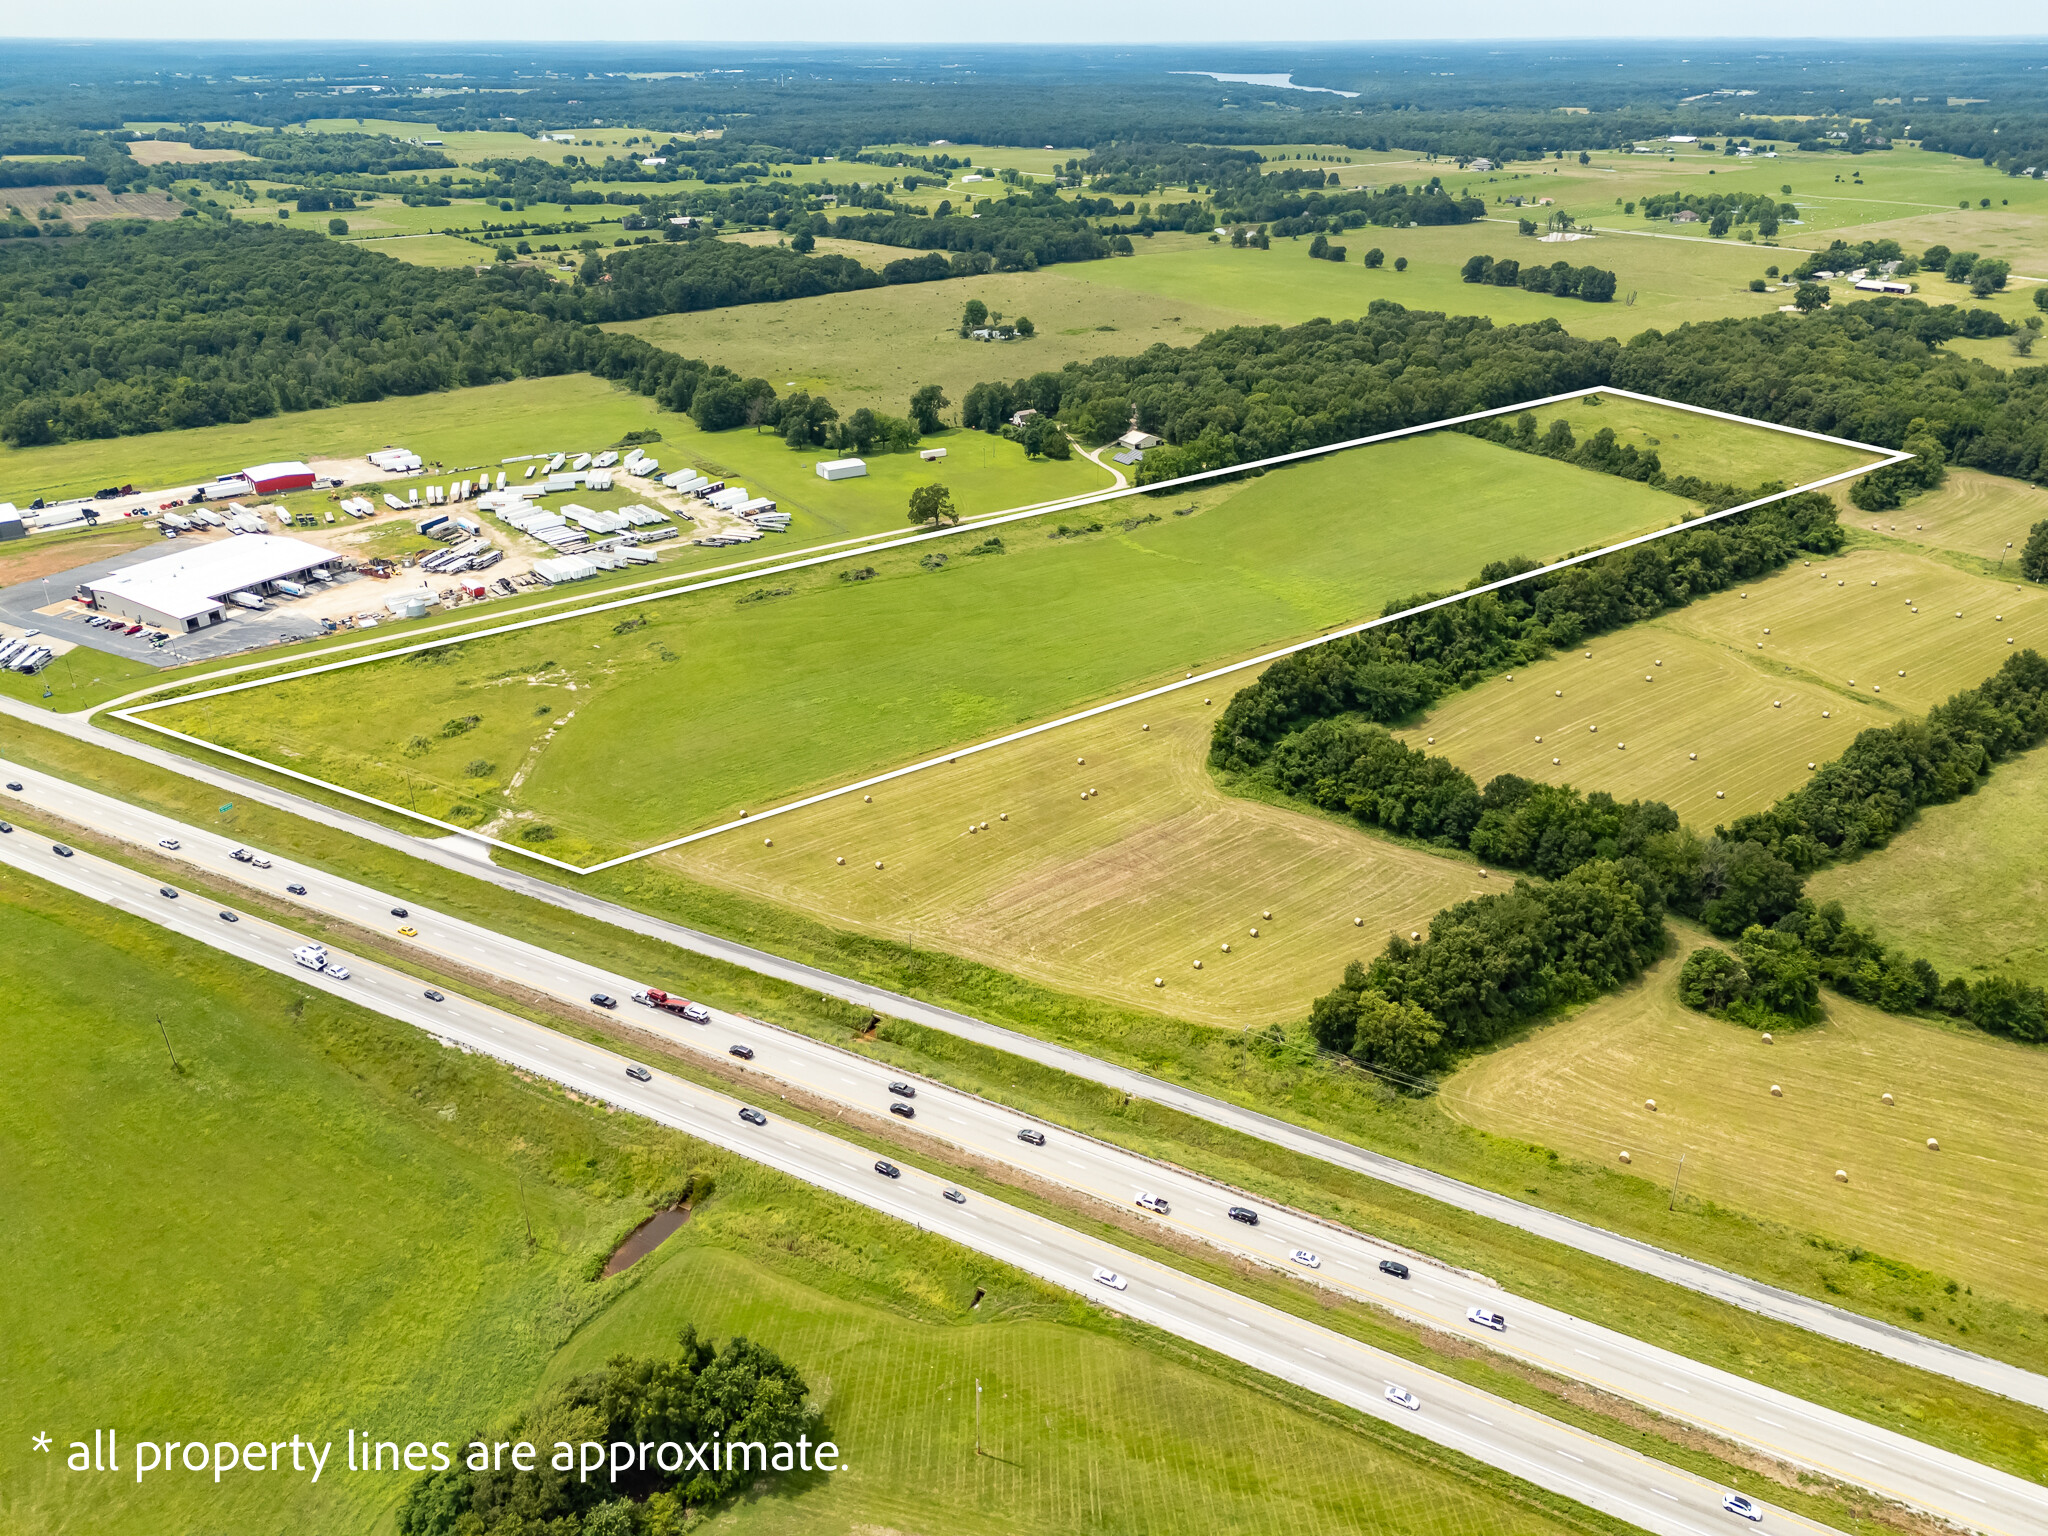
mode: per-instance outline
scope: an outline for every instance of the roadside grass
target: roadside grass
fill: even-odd
[[[1013,1270],[646,1122],[611,1115],[497,1064],[440,1049],[424,1036],[6,870],[10,996],[32,1003],[9,1032],[8,1161],[19,1170],[14,1280],[6,1305],[10,1381],[30,1390],[61,1441],[113,1419],[133,1442],[154,1432],[241,1440],[372,1427],[377,1437],[463,1440],[523,1404],[545,1380],[598,1366],[615,1350],[663,1352],[683,1325],[763,1341],[805,1372],[855,1472],[744,1504],[739,1517],[771,1530],[842,1529],[851,1508],[943,1507],[980,1528],[1025,1530],[1084,1499],[1128,1529],[1229,1507],[1231,1529],[1291,1531],[1301,1519],[1382,1531],[1619,1531],[1618,1524],[1085,1304]],[[194,1520],[319,1531],[381,1527],[410,1477],[294,1479],[75,1480],[17,1451],[9,1519],[47,1532],[159,1530]],[[693,1172],[711,1174],[715,1192],[653,1258],[606,1282],[584,1278],[616,1241]],[[976,1464],[965,1370],[986,1376],[991,1467]],[[148,1015],[169,993],[183,1072],[170,1070]],[[232,1285],[220,1273],[223,1253],[240,1254]],[[167,1328],[161,1296],[181,1298]],[[130,1027],[108,1031],[109,1003]]]
[[[648,605],[643,629],[611,614],[161,710],[158,722],[390,798],[408,794],[459,817],[538,816],[563,835],[550,853],[618,852],[893,765],[1378,612],[1391,600],[1464,582],[1487,557],[1549,556],[1664,525],[1687,504],[1645,487],[1444,433],[1296,465],[1252,480],[1211,511],[1178,518],[1175,502],[1144,498],[1062,519],[1103,531],[1066,538],[1034,521],[1001,529],[1004,554],[970,555],[975,535],[786,576],[733,593],[720,589]],[[438,754],[431,733],[473,715],[480,722]],[[463,780],[463,765],[478,758],[497,765],[485,780]]]
[[[819,920],[916,946],[954,952],[1055,988],[1235,1030],[1297,1020],[1346,962],[1393,930],[1423,928],[1440,908],[1488,890],[1470,859],[1395,844],[1337,822],[1223,793],[1205,767],[1211,727],[1231,690],[1210,697],[1187,691],[996,750],[941,773],[831,801],[776,819],[772,847],[737,833],[659,855],[660,863],[690,877],[809,913]]]
[[[1949,561],[1858,532],[1845,552],[1798,563],[1745,589],[1726,591],[1460,693],[1398,733],[1408,744],[1447,756],[1483,783],[1500,773],[1515,773],[1630,798],[1661,798],[1700,831],[1765,807],[1806,779],[1809,765],[1837,757],[1859,731],[1915,716],[1989,676],[2018,648],[2048,646],[2048,594],[1960,570]]]
[[[1402,1243],[1593,1320],[2029,1476],[2048,1437],[2048,1416],[1717,1302],[1371,1180],[1031,1063],[896,1020],[884,1019],[870,1036],[846,1003],[680,950],[246,800],[222,813],[216,790],[32,728],[9,730],[8,755],[48,771],[89,776],[104,790],[464,917],[849,1048]],[[593,893],[1096,1053],[1495,1190],[1910,1327],[1912,1309],[1943,1309],[1970,1324],[1972,1348],[2035,1370],[2048,1368],[2036,1314],[1979,1287],[1950,1296],[1945,1276],[1688,1196],[1668,1205],[1664,1191],[1607,1164],[1568,1159],[1533,1143],[1488,1135],[1453,1121],[1437,1107],[1311,1063],[1294,1042],[1213,1029],[1059,992],[964,959],[832,929],[797,911],[735,896],[641,865],[586,881]],[[146,867],[163,855],[131,848],[116,854]],[[335,942],[359,940],[306,921],[307,931]]]
[[[1447,1114],[1497,1135],[1534,1141],[1590,1163],[1614,1164],[1621,1151],[1631,1152],[1630,1172],[1660,1192],[1675,1181],[1694,1198],[1739,1206],[1764,1220],[1826,1235],[1843,1254],[1853,1246],[1937,1271],[1964,1274],[2025,1306],[2048,1309],[2048,1281],[2029,1236],[2048,1224],[2048,1138],[2037,1109],[2048,1088],[2048,1053],[1968,1029],[1895,1016],[1829,993],[1824,1025],[1779,1032],[1765,1045],[1760,1032],[1688,1009],[1678,1000],[1677,979],[1684,954],[1711,941],[1703,931],[1680,923],[1677,949],[1630,987],[1475,1059],[1443,1084],[1439,1099]],[[1978,1349],[1970,1325],[1933,1305],[1918,1330]],[[2028,1333],[2048,1337],[2038,1320]]]
[[[2041,985],[2048,983],[2048,869],[2040,855],[2048,829],[2048,753],[2037,749],[2000,765],[1970,796],[1951,804],[1926,808],[1888,847],[1847,862],[1830,865],[1809,878],[1808,889],[1816,900],[1840,900],[1856,922],[1873,927],[1886,942],[1928,959],[1944,976],[1961,974],[1968,981],[2001,974]]]
[[[1190,345],[1212,330],[1261,321],[1261,312],[1226,292],[1195,303],[1179,296],[1131,292],[1094,279],[1108,261],[1059,265],[1029,273],[992,273],[973,278],[900,285],[765,304],[742,305],[617,323],[606,328],[635,334],[664,349],[728,366],[743,376],[763,375],[785,393],[787,382],[830,399],[845,415],[859,405],[901,416],[914,389],[937,382],[956,408],[977,381],[1008,380],[1108,355],[1140,352],[1153,344]],[[1031,318],[1036,334],[1028,339],[997,343],[978,342],[958,335],[963,306],[974,298],[1008,318]],[[876,268],[909,252],[839,241],[842,252]]]

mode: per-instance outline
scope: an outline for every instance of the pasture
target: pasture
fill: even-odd
[[[454,235],[433,233],[387,236],[373,233],[356,241],[366,248],[396,259],[423,266],[450,268],[483,265],[493,260],[493,252]],[[351,238],[356,238],[356,232],[368,230],[369,222],[351,219]]]
[[[1056,988],[1231,1029],[1294,1021],[1352,957],[1376,949],[1389,931],[1422,928],[1441,907],[1492,889],[1469,860],[1407,847],[1325,818],[1222,793],[1205,767],[1210,728],[1232,691],[1226,682],[1209,701],[1188,690],[1030,739],[858,796],[843,797],[776,819],[772,847],[740,832],[690,845],[657,858],[680,873],[800,910],[825,923],[955,953]]]
[[[1399,734],[1411,745],[1447,756],[1481,782],[1506,772],[1670,804],[1685,822],[1703,831],[1769,804],[1804,780],[1808,764],[1837,756],[1859,731],[1917,714],[1991,675],[2017,647],[2048,645],[2048,592],[1991,580],[1905,549],[1859,546],[1610,634],[1454,697]]]
[[[2033,525],[2048,518],[2048,491],[2020,480],[1973,470],[1950,468],[1940,486],[1887,513],[1865,513],[1849,507],[1843,517],[1853,526],[1907,546],[1923,546],[1960,555],[1998,575],[2010,573]],[[1998,563],[2007,562],[2001,573]]]
[[[1619,1170],[1619,1152],[1630,1151],[1629,1172],[1662,1188],[1677,1179],[1680,1199],[1711,1202],[1986,1287],[2029,1307],[2048,1307],[2048,1281],[2033,1238],[2048,1221],[2048,1135],[2037,1108],[2048,1087],[2048,1057],[2040,1050],[1937,1024],[1895,1017],[1828,992],[1826,1023],[1763,1043],[1760,1032],[1691,1011],[1678,1002],[1676,983],[1683,957],[1706,936],[1682,926],[1675,951],[1634,985],[1472,1061],[1443,1085],[1439,1103],[1459,1122]],[[1937,1304],[1918,1327],[1971,1348],[1942,1317]]]
[[[1840,900],[1856,922],[1874,928],[1886,942],[1928,959],[1944,974],[1978,980],[1988,974],[2010,975],[2042,986],[2048,982],[2048,863],[2043,863],[2044,807],[2048,807],[2048,751],[2037,749],[1998,766],[1973,795],[1952,804],[1927,808],[1890,846],[1852,861],[1828,866],[1809,878],[1808,889],[1816,900]]]
[[[609,614],[159,711],[158,722],[390,798],[496,825],[537,821],[567,838],[550,853],[618,852],[1013,728],[1376,613],[1395,598],[1464,582],[1490,557],[1553,555],[1666,525],[1683,504],[1660,492],[1452,434],[1393,442],[1268,473],[1212,503],[1136,498],[1085,514],[1003,527],[997,549],[969,535],[655,603],[630,618]]]

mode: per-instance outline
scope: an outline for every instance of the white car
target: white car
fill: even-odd
[[[1141,1190],[1136,1193],[1135,1202],[1138,1207],[1162,1215],[1170,1214],[1168,1201],[1163,1197]]]
[[[330,961],[325,968],[325,972],[331,979],[342,980],[349,979],[350,973],[346,967],[340,964]]]
[[[180,847],[179,839],[166,837],[159,840],[159,847],[170,850],[178,850]]]
[[[1411,1411],[1419,1411],[1421,1404],[1419,1399],[1407,1389],[1398,1385],[1389,1384],[1384,1395],[1387,1401]]]
[[[701,1005],[694,1003],[687,1003],[682,1010],[682,1016],[691,1022],[699,1024],[708,1024],[711,1020],[711,1016],[708,1010]]]
[[[1097,1283],[1119,1291],[1126,1290],[1128,1282],[1114,1271],[1098,1267],[1093,1270],[1093,1278]]]
[[[1316,1254],[1304,1249],[1298,1248],[1291,1251],[1289,1256],[1292,1261],[1300,1265],[1313,1269],[1320,1269],[1320,1259]]]
[[[1763,1518],[1762,1509],[1756,1502],[1741,1494],[1731,1491],[1724,1496],[1722,1508],[1729,1512],[1751,1521],[1760,1523]]]
[[[1498,1332],[1505,1332],[1507,1327],[1506,1321],[1503,1315],[1478,1306],[1469,1308],[1465,1318],[1469,1323]]]

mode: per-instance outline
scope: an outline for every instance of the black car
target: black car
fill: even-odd
[[[729,1054],[744,1060],[752,1060],[755,1054],[751,1047],[741,1044],[733,1044],[729,1049]]]
[[[426,999],[431,1001],[440,1002],[445,1000],[444,994],[432,989],[426,989],[423,994]]]
[[[1228,1208],[1227,1214],[1231,1219],[1255,1227],[1259,1222],[1258,1212],[1250,1208],[1242,1206],[1233,1206]]]
[[[891,1094],[907,1099],[916,1097],[915,1089],[910,1085],[900,1082],[893,1082],[888,1085],[888,1090]]]
[[[298,896],[303,896],[307,895],[307,888],[302,885],[296,884],[291,884],[287,886],[288,893]]]
[[[593,1004],[608,1010],[617,1008],[617,1000],[605,994],[599,993],[590,995],[589,1001]]]
[[[878,1160],[874,1165],[875,1171],[891,1179],[901,1178],[900,1170],[893,1164],[885,1160]]]
[[[0,821],[0,834],[11,833],[13,829],[12,825],[4,821]]]
[[[391,909],[391,915],[396,918],[403,919],[409,916],[408,909],[402,907],[395,907]]]
[[[1029,1127],[1018,1130],[1017,1139],[1031,1145],[1043,1147],[1047,1142],[1044,1133]]]
[[[160,886],[160,895],[169,899],[176,899],[179,893],[174,889],[167,886]]]
[[[9,781],[6,786],[9,791],[17,793],[23,792],[23,785],[19,782],[13,781]]]
[[[1407,1265],[1399,1261],[1388,1259],[1384,1259],[1378,1262],[1378,1271],[1397,1278],[1408,1279],[1410,1271]]]
[[[237,914],[226,910],[221,910],[218,914],[219,918],[225,922],[234,923],[240,922]]]
[[[73,856],[73,850],[66,846],[61,844],[52,844],[53,852],[62,857],[69,858]]]
[[[629,1077],[641,1082],[651,1082],[651,1073],[645,1068],[636,1064],[628,1067],[625,1072]]]
[[[963,1205],[966,1203],[966,1197],[959,1189],[949,1187],[943,1191],[943,1197],[950,1202]]]
[[[908,1104],[896,1103],[889,1106],[889,1112],[900,1117],[908,1119],[915,1118],[915,1109]]]
[[[740,1108],[738,1113],[741,1120],[757,1126],[766,1126],[767,1118],[764,1113],[750,1106]]]

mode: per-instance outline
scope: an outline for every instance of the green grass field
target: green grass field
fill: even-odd
[[[2048,490],[2018,480],[1971,470],[1949,469],[1941,486],[1890,512],[1873,514],[1850,509],[1843,515],[1854,527],[1903,544],[1950,552],[1993,575],[2010,574],[2032,526],[2048,518]]]
[[[1275,1535],[1309,1526],[1388,1532],[1559,1532],[1607,1527],[1548,1515],[1491,1479],[1411,1456],[1383,1432],[1088,1308],[1010,1270],[641,1121],[607,1116],[513,1073],[9,871],[1,875],[10,1066],[0,1136],[10,1170],[10,1286],[0,1309],[7,1379],[63,1448],[109,1423],[122,1427],[125,1466],[136,1438],[343,1438],[349,1426],[400,1439],[463,1439],[527,1402],[546,1380],[596,1367],[614,1352],[665,1353],[681,1326],[757,1339],[798,1364],[853,1469],[841,1478],[739,1503],[724,1523],[769,1532],[843,1531],[880,1518],[928,1529],[1004,1532],[1059,1528],[1083,1509],[1093,1529],[1150,1530],[1160,1519]],[[302,1478],[111,1477],[87,1482],[22,1442],[4,1455],[9,1528],[54,1533],[221,1529],[384,1530],[407,1478],[348,1476],[336,1456],[317,1486]],[[716,1192],[653,1257],[611,1281],[586,1282],[583,1269],[694,1169],[714,1175]],[[984,1380],[986,1460],[972,1456],[971,1382]],[[170,1071],[153,1015],[160,1006],[186,1071]]]
[[[1477,1059],[1452,1078],[1439,1097],[1445,1110],[1467,1124],[1617,1168],[1620,1151],[1631,1152],[1629,1171],[1661,1188],[1672,1182],[1683,1153],[1682,1192],[1987,1286],[2030,1306],[2048,1307],[2048,1281],[2026,1236],[2048,1222],[2048,1137],[2036,1108],[2048,1086],[2048,1054],[1969,1031],[1892,1016],[1830,993],[1824,1026],[1778,1033],[1772,1046],[1757,1031],[1692,1012],[1677,1000],[1677,976],[1683,956],[1707,938],[1688,927],[1673,954],[1629,988]],[[1936,1314],[1922,1327],[1955,1338],[1957,1330]]]
[[[1857,732],[1917,714],[1991,675],[2017,647],[2048,645],[2048,593],[1960,570],[1948,562],[1887,545],[1799,563],[1746,589],[1722,592],[1654,620],[1590,640],[1579,649],[1482,683],[1434,709],[1402,738],[1452,759],[1482,783],[1499,773],[1517,773],[1632,798],[1662,799],[1700,831],[1766,806],[1804,780],[1808,764],[1838,756]]]
[[[1006,527],[1003,554],[969,555],[973,534],[942,544],[946,567],[925,568],[922,548],[881,557],[876,580],[847,580],[832,566],[754,584],[785,596],[738,602],[729,588],[649,606],[644,627],[621,632],[614,614],[466,645],[460,649],[161,710],[158,721],[260,756],[289,753],[301,769],[466,816],[537,817],[566,836],[548,851],[620,850],[1102,699],[1380,610],[1392,598],[1465,580],[1489,556],[1557,553],[1665,525],[1684,504],[1634,484],[1450,435],[1394,443],[1265,475],[1208,511],[1180,519],[1170,503],[1134,498],[1098,516],[1157,520],[1074,539],[1048,538],[1045,525]],[[482,722],[444,749],[407,749],[407,740],[473,714]],[[463,778],[475,760],[493,765],[479,781]]]
[[[1816,900],[1840,900],[1856,922],[1874,927],[1885,940],[1928,959],[1945,975],[1960,974],[1972,981],[1988,974],[2011,975],[2039,985],[2048,983],[2048,873],[2041,858],[2043,806],[2048,804],[2048,753],[2036,750],[1999,766],[1972,796],[1948,805],[1928,808],[1891,846],[1850,862],[1828,866],[1809,879],[1808,888]]]

